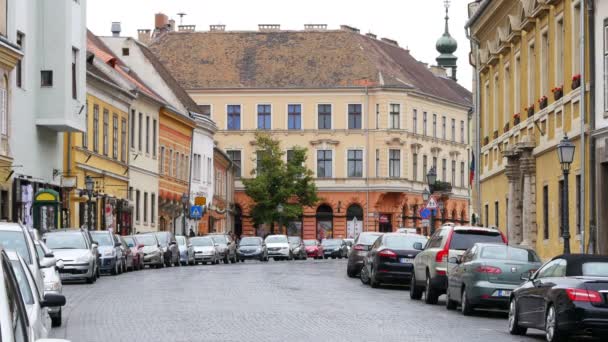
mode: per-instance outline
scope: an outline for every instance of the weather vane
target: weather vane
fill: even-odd
[[[447,10],[450,6],[451,0],[444,0],[444,5],[446,9]]]

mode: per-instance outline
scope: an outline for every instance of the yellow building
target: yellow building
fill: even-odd
[[[118,84],[109,74],[108,66],[90,52],[87,61],[87,107],[85,113],[87,123],[85,133],[66,133],[65,141],[66,151],[64,181],[65,185],[71,184],[72,189],[69,201],[70,219],[69,226],[85,227],[89,221],[89,202],[91,205],[91,218],[95,229],[112,229],[116,232],[129,233],[131,226],[131,209],[128,202],[128,151],[127,146],[129,129],[128,124],[129,107],[134,98],[133,94]],[[86,190],[85,180],[89,176],[94,180],[95,186],[91,203]]]
[[[588,223],[584,220],[584,227],[579,226],[582,180],[585,179],[585,194],[589,185],[581,161],[581,92],[584,87],[580,86],[581,61],[579,42],[581,13],[580,0],[519,0],[489,1],[485,0],[473,11],[467,26],[475,46],[473,57],[478,72],[477,99],[479,118],[479,150],[480,212],[483,225],[494,225],[507,232],[511,242],[534,247],[543,258],[549,258],[564,251],[560,219],[563,178],[555,147],[565,135],[576,145],[575,158],[570,170],[568,199],[569,221],[572,252],[580,250],[581,239],[588,240]],[[589,117],[585,109],[585,123]],[[588,142],[584,147],[588,156]],[[589,63],[585,62],[587,73]]]

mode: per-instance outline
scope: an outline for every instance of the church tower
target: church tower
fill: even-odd
[[[449,18],[448,13],[449,8],[450,4],[450,0],[444,0],[445,12],[445,30],[443,34],[436,43],[436,48],[440,55],[436,59],[438,65],[446,69],[449,77],[456,81],[457,57],[453,54],[457,49],[457,41],[450,35],[448,25]]]

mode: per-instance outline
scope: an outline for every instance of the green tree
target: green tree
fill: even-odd
[[[312,171],[305,167],[305,162],[307,158],[307,149],[300,147],[296,147],[291,151],[288,162],[284,161],[284,153],[281,148],[279,141],[263,133],[256,133],[256,140],[257,153],[251,160],[258,166],[251,172],[252,178],[244,179],[245,192],[255,203],[251,210],[251,216],[254,224],[270,224],[272,234],[274,231],[274,222],[281,224],[290,220],[298,219],[302,214],[304,206],[312,206],[318,201],[317,192]],[[279,204],[284,208],[281,214],[277,210]]]

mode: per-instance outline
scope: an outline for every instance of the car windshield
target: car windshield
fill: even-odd
[[[9,250],[13,250],[20,254],[25,261],[29,264],[33,263],[30,257],[29,249],[23,231],[0,231],[0,245]]]
[[[137,237],[137,241],[145,246],[157,246],[157,242],[156,238],[152,235],[138,235]]]
[[[384,246],[391,249],[402,250],[413,250],[415,242],[419,242],[424,245],[426,243],[427,239],[423,237],[410,236],[406,235],[389,235],[391,236],[386,236],[384,242]]]
[[[159,233],[155,233],[160,245],[165,248],[168,244],[168,234],[163,232]]]
[[[448,248],[455,250],[466,250],[472,247],[476,243],[503,243],[502,237],[498,231],[494,232],[483,231],[479,230],[455,230],[451,240],[450,247]]]
[[[608,262],[587,262],[582,265],[582,272],[584,276],[607,277],[608,277]]]
[[[47,234],[45,237],[45,242],[48,247],[53,250],[58,249],[87,249],[86,243],[83,234],[78,232],[72,233],[57,233]]]
[[[20,290],[22,296],[25,303],[30,305],[34,304],[34,299],[27,277],[26,272],[22,266],[21,262],[18,260],[11,260],[11,262]]]
[[[365,245],[371,245],[376,241],[379,236],[382,236],[379,234],[361,234],[357,242],[358,244]]]
[[[225,236],[221,235],[214,235],[216,236],[211,236],[211,238],[215,243],[222,244],[227,244],[227,241]]]
[[[325,239],[322,241],[322,245],[327,246],[336,246],[341,244],[342,240],[332,239]]]
[[[260,239],[251,237],[246,237],[242,239],[241,239],[239,244],[241,245],[239,246],[257,246],[261,245],[261,243]]]
[[[317,242],[316,240],[304,240],[304,245],[307,246],[316,246]]]
[[[114,244],[112,240],[113,240],[110,234],[104,232],[98,233],[93,232],[91,234],[93,238],[93,240],[97,242],[99,246],[113,246]]]
[[[191,242],[193,246],[213,246],[213,240],[209,238],[204,238],[204,237],[202,238],[195,238],[191,239]]]
[[[287,243],[288,241],[286,237],[284,236],[270,236],[266,238],[266,243]]]
[[[176,236],[176,240],[178,244],[178,245],[182,246],[186,245],[186,238],[183,236]]]
[[[135,245],[135,240],[131,237],[124,237],[124,239],[126,242],[129,248],[130,247],[134,247]]]
[[[288,240],[290,244],[300,244],[301,240],[300,237],[288,237]]]
[[[504,246],[488,246],[483,248],[480,254],[480,258],[484,259],[507,260],[529,262],[539,262],[539,259],[535,253],[526,249]]]

